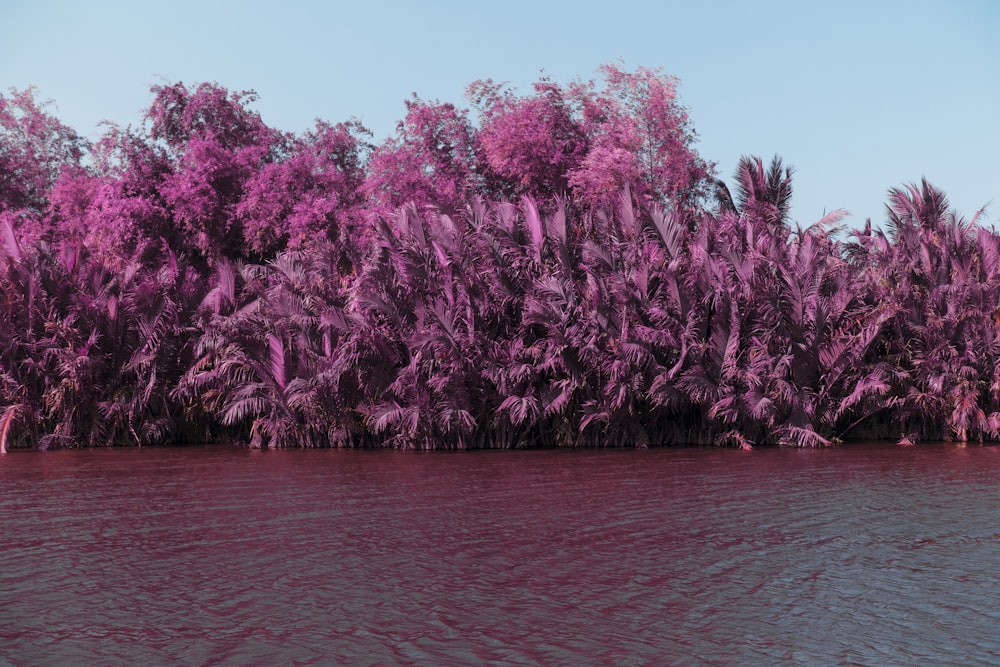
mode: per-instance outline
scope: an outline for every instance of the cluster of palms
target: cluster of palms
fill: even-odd
[[[156,261],[141,262],[140,257],[123,265],[113,265],[90,253],[82,243],[68,241],[55,246],[42,242],[23,246],[8,223],[0,223],[0,452],[14,446],[97,446],[115,443],[152,443],[189,435],[198,421],[185,418],[186,408],[171,397],[175,386],[186,371],[191,355],[188,342],[196,334],[194,312],[204,281],[172,253],[155,251]]]
[[[280,339],[268,332],[274,398],[294,408],[277,422],[325,426],[326,443],[375,442],[414,447],[443,447],[608,444],[632,445],[697,442],[817,445],[848,436],[966,440],[996,437],[1000,421],[996,308],[1000,301],[998,236],[949,212],[944,196],[926,183],[890,192],[888,233],[865,229],[845,244],[834,240],[834,215],[804,231],[787,225],[790,182],[777,161],[766,170],[759,160],[746,159],[738,172],[739,192],[713,212],[687,213],[635,208],[626,193],[616,211],[581,213],[564,204],[543,215],[529,198],[517,204],[473,202],[463,215],[449,216],[408,206],[379,224],[376,239],[356,268],[325,261],[309,277],[271,269],[265,321],[281,328]],[[278,350],[308,372],[276,378]],[[318,283],[329,285],[326,296],[303,290]],[[317,420],[316,405],[338,407]],[[309,316],[293,326],[292,313]],[[266,339],[250,336],[260,351]],[[282,413],[269,410],[261,424]]]
[[[473,202],[453,216],[409,205],[375,222],[370,236],[286,252],[266,264],[220,262],[205,279],[164,248],[153,247],[117,266],[71,241],[23,246],[7,224],[0,245],[0,400],[0,446],[94,445],[230,438],[261,446],[377,446],[441,448],[608,445],[635,446],[684,443],[820,445],[849,437],[993,439],[1000,428],[1000,346],[996,313],[1000,298],[1000,236],[950,212],[943,195],[925,183],[891,192],[886,232],[865,228],[843,243],[831,231],[836,215],[803,230],[788,225],[789,174],[776,162],[767,170],[758,159],[741,163],[735,200],[723,189],[718,208],[697,213],[638,207],[625,192],[616,210],[580,212],[569,202]]]
[[[248,106],[253,93],[231,93],[216,85],[158,87],[143,128],[113,128],[93,147],[44,111],[30,91],[0,101],[0,448],[237,440],[261,447],[316,446],[450,448],[557,446],[637,446],[681,443],[822,445],[846,437],[967,440],[1000,438],[1000,236],[951,212],[944,195],[926,183],[890,190],[885,231],[870,227],[841,238],[836,213],[803,230],[790,224],[791,173],[777,160],[742,159],[732,194],[690,147],[694,138],[675,96],[676,81],[648,69],[631,74],[610,66],[604,70],[607,85],[538,83],[534,95],[518,96],[488,81],[469,88],[482,116],[481,128],[455,106],[411,100],[396,136],[374,148],[358,123],[325,124],[299,137],[271,130]]]

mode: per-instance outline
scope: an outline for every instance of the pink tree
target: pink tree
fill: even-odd
[[[396,135],[374,150],[368,166],[368,177],[362,189],[375,210],[386,213],[408,202],[415,202],[418,206],[435,205],[447,210],[461,208],[467,195],[477,187],[477,172],[475,154],[475,131],[469,120],[467,111],[450,104],[425,102],[415,96],[406,102],[407,116],[398,124]]]
[[[89,170],[67,170],[53,188],[47,233],[56,236],[82,236],[89,246],[106,254],[127,258],[150,241],[165,240],[174,250],[194,255],[200,263],[211,263],[222,256],[242,256],[242,234],[234,214],[246,180],[274,155],[281,136],[264,125],[258,115],[245,106],[254,99],[252,93],[230,93],[216,84],[202,84],[192,92],[180,83],[152,88],[154,99],[140,128],[109,125],[93,152],[93,164]]]
[[[45,235],[78,237],[109,258],[126,259],[152,244],[158,246],[162,239],[175,251],[190,255],[202,269],[222,258],[245,258],[243,231],[237,212],[249,182],[266,165],[278,159],[290,138],[267,127],[249,105],[256,98],[252,92],[231,93],[217,84],[201,84],[192,90],[180,83],[152,88],[153,100],[140,128],[109,125],[92,152],[92,165],[87,169],[66,169],[52,188]]]
[[[299,247],[319,239],[336,239],[339,234],[356,226],[362,215],[360,210],[363,200],[360,191],[364,178],[364,154],[368,147],[361,139],[370,133],[360,123],[352,122],[333,125],[318,120],[315,129],[292,141],[289,156],[280,161],[267,164],[246,182],[244,195],[237,209],[246,247],[259,257],[270,257],[280,250]]]
[[[258,114],[247,107],[257,98],[253,92],[230,93],[216,84],[202,83],[192,93],[181,82],[171,86],[153,87],[154,101],[146,116],[151,139],[165,146],[173,171],[163,177],[159,192],[187,243],[211,261],[219,257],[241,257],[244,253],[243,234],[236,211],[243,197],[246,185],[265,165],[274,161],[287,137],[265,125]]]
[[[104,254],[125,258],[162,238],[176,251],[192,255],[203,269],[223,258],[267,260],[283,249],[317,239],[332,239],[362,218],[364,163],[368,145],[361,140],[368,131],[355,122],[332,125],[319,121],[313,130],[297,137],[270,129],[248,105],[256,98],[251,92],[231,93],[216,84],[201,84],[191,91],[181,83],[153,88],[154,99],[140,128],[111,126],[95,147],[92,168],[67,170],[53,188],[47,234],[80,237]]]
[[[478,108],[482,121],[478,144],[484,171],[499,195],[527,195],[542,199],[569,193],[569,175],[580,166],[588,151],[588,140],[574,116],[561,88],[544,78],[534,85],[534,96],[520,97],[489,80],[476,82],[469,86],[468,96]]]
[[[124,262],[151,241],[159,244],[163,238],[175,250],[188,250],[187,240],[173,223],[171,211],[161,193],[162,184],[174,173],[171,160],[164,146],[153,141],[140,131],[109,124],[103,137],[92,147],[90,166],[64,169],[52,188],[45,223],[44,234],[49,237],[82,239],[88,247],[109,262]]]
[[[660,69],[639,68],[629,73],[613,63],[600,67],[605,86],[602,91],[592,82],[571,84],[567,96],[575,100],[581,119],[580,123],[592,146],[582,165],[568,176],[576,196],[592,203],[605,205],[626,186],[641,200],[688,205],[706,194],[712,169],[693,149],[696,136],[690,127],[687,111],[680,105],[677,94],[678,79],[663,74]]]
[[[87,141],[46,111],[47,104],[38,100],[34,89],[30,88],[22,91],[11,90],[9,96],[0,95],[0,216],[8,219],[14,227],[22,227],[19,221],[30,220],[35,223],[48,206],[50,189],[64,168],[78,166],[87,148]]]
[[[614,207],[621,192],[628,189],[639,202],[691,206],[706,193],[712,168],[694,152],[695,134],[690,128],[687,113],[677,100],[677,80],[657,70],[642,68],[630,73],[611,63],[599,69],[604,79],[602,87],[591,81],[559,86],[544,78],[534,85],[534,94],[522,97],[489,80],[472,83],[466,93],[483,118],[478,143],[481,170],[488,193],[494,196],[531,195],[539,199],[566,193],[586,207]]]

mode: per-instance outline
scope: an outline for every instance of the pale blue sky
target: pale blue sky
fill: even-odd
[[[700,138],[698,149],[729,183],[740,154],[780,155],[796,167],[793,217],[806,225],[833,208],[849,208],[853,227],[868,217],[881,222],[886,188],[925,177],[948,193],[953,205],[968,216],[992,200],[986,221],[1000,224],[1000,3],[993,0],[912,1],[875,0],[740,2],[717,0],[678,2],[591,1],[415,2],[368,0],[361,2],[108,1],[0,0],[0,89],[34,86],[57,104],[57,116],[87,136],[97,136],[101,119],[135,124],[150,101],[149,86],[155,83],[216,81],[231,89],[255,89],[261,98],[256,106],[267,123],[282,130],[303,131],[317,118],[335,122],[358,116],[381,140],[391,132],[409,94],[463,104],[464,86],[479,77],[507,81],[526,92],[542,70],[559,82],[591,78],[600,63],[622,59],[626,67],[659,67],[681,79],[681,96]]]

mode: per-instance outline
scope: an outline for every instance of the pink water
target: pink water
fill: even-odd
[[[0,462],[0,664],[505,664],[516,665],[641,664],[861,664],[998,664],[1000,656],[1000,447],[852,445],[834,449],[734,451],[705,448],[634,451],[431,453],[312,451],[256,452],[225,448],[157,449],[7,454]]]

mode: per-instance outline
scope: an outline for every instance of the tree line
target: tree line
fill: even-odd
[[[599,80],[561,85],[544,78],[526,95],[487,80],[468,86],[468,108],[412,97],[394,134],[377,146],[360,122],[321,122],[299,135],[273,130],[252,108],[254,93],[229,91],[217,84],[158,86],[139,126],[106,125],[100,139],[90,143],[55,118],[33,90],[0,95],[0,449],[239,441],[255,446],[451,448],[692,444],[819,446],[849,438],[988,440],[1000,437],[1000,236],[951,210],[944,194],[925,181],[889,190],[884,226],[843,232],[838,211],[804,229],[789,219],[793,172],[778,159],[742,158],[729,188],[694,150],[696,138],[673,78],[658,71],[606,65]]]

